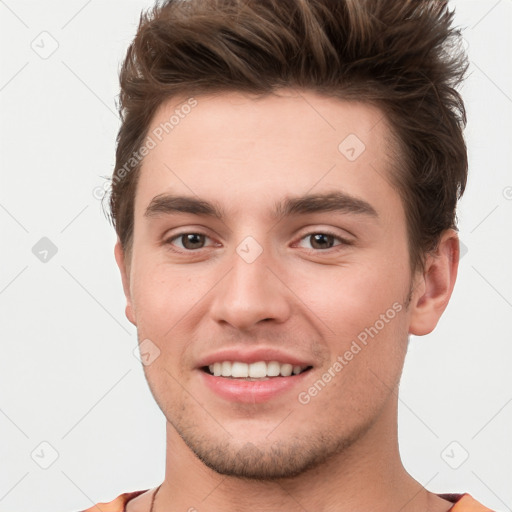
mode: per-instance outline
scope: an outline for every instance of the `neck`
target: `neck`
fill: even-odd
[[[336,454],[321,465],[292,478],[269,481],[261,481],[238,478],[219,474],[204,465],[189,449],[171,425],[167,422],[167,447],[166,474],[155,503],[155,511],[187,511],[231,512],[256,509],[260,512],[280,511],[313,510],[320,512],[352,512],[356,510],[378,510],[382,512],[424,512],[428,510],[448,510],[447,501],[442,508],[442,500],[426,490],[407,473],[400,460],[397,435],[397,398],[395,394],[391,406],[385,409],[373,425],[341,453]],[[432,506],[432,500],[437,500],[437,507]]]

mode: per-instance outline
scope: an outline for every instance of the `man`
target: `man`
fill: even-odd
[[[464,104],[455,89],[467,69],[465,56],[454,49],[458,40],[446,2],[434,0],[172,0],[145,13],[120,73],[122,125],[119,132],[110,206],[118,237],[115,252],[127,301],[126,316],[136,326],[148,384],[167,421],[166,479],[157,488],[126,493],[91,510],[139,512],[209,511],[353,511],[460,512],[489,510],[467,494],[434,494],[408,475],[399,456],[397,429],[398,386],[410,336],[431,333],[446,308],[456,280],[459,254],[455,210],[467,180]]]

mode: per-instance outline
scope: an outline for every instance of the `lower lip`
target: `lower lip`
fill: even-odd
[[[247,403],[260,403],[268,401],[280,395],[285,393],[302,382],[311,369],[300,374],[287,377],[274,377],[259,381],[250,381],[242,379],[227,378],[214,376],[206,372],[199,370],[206,385],[215,393],[221,397],[232,402]]]

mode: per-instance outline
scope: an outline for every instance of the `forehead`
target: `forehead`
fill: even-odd
[[[138,217],[156,195],[167,193],[195,196],[222,204],[223,210],[236,215],[256,209],[270,208],[283,197],[340,190],[375,204],[376,208],[399,207],[398,196],[387,180],[392,163],[389,158],[389,129],[381,110],[370,105],[325,97],[312,92],[283,90],[277,94],[258,98],[235,92],[169,100],[160,106],[151,123],[148,132],[152,147],[143,160],[136,196],[135,213]]]

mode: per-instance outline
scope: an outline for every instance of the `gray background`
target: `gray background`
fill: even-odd
[[[1,240],[0,271],[1,355],[0,366],[0,511],[72,511],[110,500],[122,492],[150,488],[164,479],[165,421],[149,392],[139,360],[134,355],[136,331],[124,316],[124,298],[113,254],[115,236],[95,196],[113,170],[115,137],[119,126],[115,100],[118,92],[117,69],[136,30],[141,9],[151,6],[149,1],[52,0],[44,1],[0,0],[0,160],[1,164],[0,209]],[[457,285],[446,313],[432,335],[412,338],[400,390],[399,431],[402,458],[408,471],[432,492],[468,492],[494,510],[512,510],[512,337],[509,330],[512,316],[511,230],[512,208],[511,135],[512,104],[511,47],[512,0],[459,0],[451,4],[457,8],[457,24],[462,26],[471,61],[470,76],[462,90],[468,110],[469,184],[459,210],[460,235],[467,252],[462,256]]]

